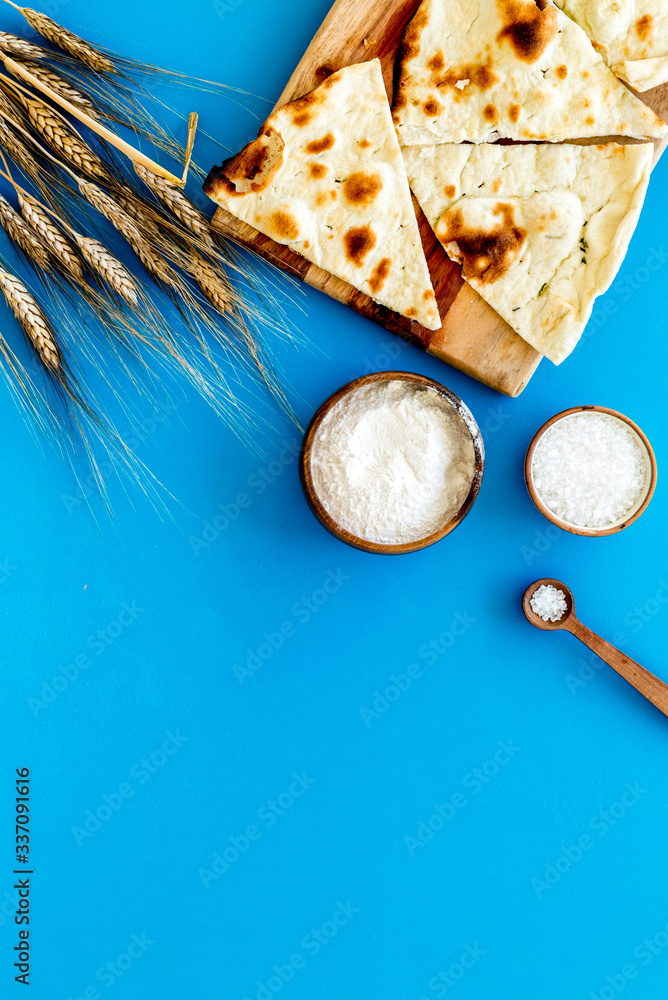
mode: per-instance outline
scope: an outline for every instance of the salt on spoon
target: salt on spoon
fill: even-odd
[[[544,578],[533,583],[525,592],[522,603],[525,616],[530,623],[540,629],[550,631],[564,628],[579,639],[666,715],[668,715],[668,685],[603,639],[578,620],[575,614],[573,596],[569,588],[559,580]]]

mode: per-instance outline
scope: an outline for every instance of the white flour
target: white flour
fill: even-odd
[[[413,542],[425,538],[446,524],[458,512],[469,492],[475,472],[475,453],[469,430],[456,409],[436,390],[400,380],[364,385],[339,401],[324,418],[314,438],[311,456],[311,469],[315,490],[326,511],[343,527],[361,539],[390,545]]]

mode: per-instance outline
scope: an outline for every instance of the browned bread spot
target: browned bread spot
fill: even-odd
[[[646,14],[638,19],[635,26],[638,37],[643,41],[647,41],[650,37],[652,33],[654,23],[652,14]]]
[[[382,188],[382,179],[379,174],[373,173],[355,172],[348,177],[343,186],[343,192],[348,202],[355,205],[369,205],[376,199]]]
[[[306,145],[305,150],[308,154],[316,155],[330,149],[334,146],[335,142],[334,135],[330,132],[320,139],[311,141]]]
[[[272,214],[269,221],[272,229],[277,239],[281,242],[298,240],[299,234],[299,228],[297,222],[289,212],[279,210]]]
[[[368,225],[363,227],[354,227],[348,230],[343,237],[345,248],[347,258],[358,267],[361,267],[367,254],[375,247],[377,240],[376,235]]]
[[[500,42],[507,40],[511,43],[517,57],[524,62],[533,63],[539,59],[558,31],[557,9],[541,0],[538,4],[531,0],[496,0],[504,25],[496,38]]]
[[[375,267],[369,279],[369,285],[373,295],[377,295],[382,289],[386,281],[389,274],[392,262],[390,258],[383,258]]]
[[[465,222],[461,209],[449,209],[437,223],[437,234],[440,241],[445,245],[452,243],[456,244],[458,255],[463,266],[463,276],[468,279],[475,279],[485,284],[491,284],[503,277],[518,255],[527,238],[527,231],[515,224],[513,206],[506,203],[498,203],[494,209],[494,214],[499,216],[499,222],[489,230],[470,228]]]

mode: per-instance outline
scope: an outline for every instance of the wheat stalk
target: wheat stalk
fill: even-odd
[[[10,55],[23,59],[40,60],[48,56],[48,52],[39,46],[35,45],[20,37],[10,33],[4,32],[0,32],[0,50]]]
[[[138,302],[137,288],[133,277],[115,256],[108,251],[106,247],[96,240],[76,233],[75,238],[83,257],[89,265],[119,296],[132,305],[136,306]]]
[[[79,61],[85,64],[88,68],[101,73],[116,73],[116,69],[112,61],[82,38],[66,29],[44,14],[29,8],[18,8],[33,29],[57,47]]]
[[[0,50],[0,59],[13,74],[19,77],[32,88],[39,91],[76,118],[98,135],[127,156],[133,163],[137,162],[142,163],[154,171],[178,186],[185,186],[188,169],[188,158],[182,177],[179,178],[126,142],[80,108],[73,105],[70,101],[56,93],[45,83],[36,78],[25,66],[17,62]]]
[[[113,177],[103,163],[95,154],[63,121],[51,108],[36,99],[26,99],[25,103],[31,123],[53,149],[76,166],[85,175],[107,183],[113,183]]]
[[[30,228],[21,217],[4,198],[0,195],[0,223],[10,237],[31,260],[41,268],[47,271],[51,269],[51,265],[47,252],[40,240],[35,236]]]
[[[93,101],[61,76],[48,68],[32,61],[25,61],[23,64],[34,77],[42,82],[54,92],[93,118],[98,119],[98,111]],[[14,71],[10,65],[10,70]]]
[[[79,178],[77,182],[82,195],[119,231],[132,248],[150,275],[169,287],[174,288],[176,275],[162,257],[154,251],[148,242],[142,235],[135,222],[118,204],[111,196],[104,192],[96,185]]]
[[[208,247],[213,248],[213,243],[208,222],[181,190],[170,184],[163,178],[139,164],[134,164],[134,170],[140,178],[155,195],[183,225],[200,238]]]
[[[0,289],[13,313],[43,364],[52,372],[60,371],[62,365],[60,351],[45,315],[34,298],[23,283],[15,276],[0,267]]]
[[[66,238],[37,200],[19,191],[18,198],[23,218],[41,238],[51,254],[68,274],[78,280],[83,280],[83,270],[77,257]]]

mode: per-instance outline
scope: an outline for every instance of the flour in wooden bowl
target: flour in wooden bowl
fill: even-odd
[[[475,453],[470,429],[452,404],[435,389],[397,379],[363,385],[341,398],[324,417],[314,436],[311,455],[311,473],[316,494],[328,514],[344,529],[360,539],[381,544],[396,545],[417,542],[440,530],[459,512],[471,489],[475,474]]]

